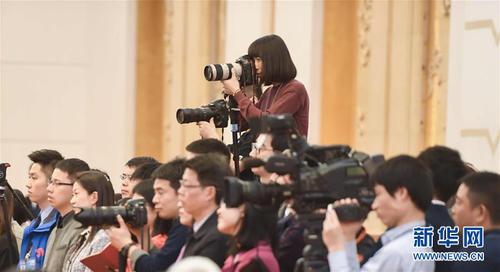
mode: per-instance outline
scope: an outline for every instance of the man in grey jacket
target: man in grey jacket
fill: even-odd
[[[87,163],[79,159],[73,158],[63,160],[57,163],[48,187],[48,198],[51,205],[58,210],[61,215],[57,223],[57,227],[53,229],[48,242],[46,258],[43,269],[45,271],[61,271],[69,250],[76,241],[79,235],[83,230],[81,224],[74,219],[74,213],[70,201],[72,197],[72,192],[73,184],[79,172],[91,170]]]

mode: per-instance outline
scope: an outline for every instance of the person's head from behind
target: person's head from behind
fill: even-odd
[[[444,202],[447,202],[452,196],[456,194],[459,184],[458,180],[466,174],[466,167],[460,156],[460,153],[454,150],[444,146],[434,146],[422,151],[417,158],[423,162],[424,164],[428,166],[432,173],[435,198]]]
[[[122,198],[129,198],[131,194],[132,190],[128,186],[133,173],[140,166],[147,163],[155,163],[159,162],[155,159],[151,157],[143,156],[139,156],[141,157],[135,157],[131,159],[124,165],[122,173],[120,176],[122,188],[121,189]]]
[[[223,200],[217,211],[218,217],[218,223],[217,228],[222,233],[234,237],[230,251],[230,254],[235,254],[240,251],[244,251],[256,247],[258,243],[263,241],[270,243],[271,245],[277,218],[276,217],[276,211],[270,207],[257,205],[249,203],[244,203],[237,207],[231,208],[227,207]]]
[[[143,164],[136,168],[136,169],[132,174],[126,188],[122,191],[128,192],[128,196],[125,197],[132,197],[134,187],[138,184],[144,180],[151,178],[152,174],[161,164],[158,162],[150,162],[152,163],[147,163]]]
[[[49,203],[63,215],[64,215],[71,210],[71,201],[73,190],[73,186],[79,173],[90,170],[88,164],[82,160],[77,158],[63,159],[57,163],[48,187],[48,191]]]
[[[77,212],[82,208],[92,208],[106,206],[114,206],[114,190],[109,178],[103,171],[91,170],[89,171],[85,171],[78,174],[73,185],[73,194],[71,200],[72,208]]]
[[[184,208],[186,212],[192,215],[195,221],[201,220],[211,212],[216,209],[220,201],[224,183],[224,177],[231,175],[230,169],[224,157],[212,153],[197,156],[185,162],[185,168],[180,185],[178,190],[180,206]]]
[[[500,199],[500,175],[495,173],[487,172],[479,172],[469,174],[460,180],[461,184],[458,189],[455,203],[452,209],[452,215],[455,222],[459,227],[468,226],[482,226],[486,229],[496,228],[500,227],[500,206],[497,201]]]
[[[133,188],[132,195],[132,199],[142,199],[144,200],[147,212],[147,226],[149,226],[152,233],[154,223],[157,218],[157,214],[154,208],[153,198],[154,196],[154,179],[149,178],[144,180],[138,184]]]
[[[264,36],[254,41],[248,48],[248,55],[255,60],[256,71],[261,83],[268,85],[279,83],[285,83],[295,78],[297,73],[296,68],[286,45],[282,38],[274,34]]]
[[[184,166],[185,160],[181,159],[175,159],[160,166],[153,172],[152,177],[154,180],[153,186],[154,192],[154,196],[152,200],[154,208],[158,215],[161,219],[175,219],[178,215],[178,207],[177,209],[178,196],[177,191],[180,186],[180,181],[184,172]]]
[[[52,150],[43,149],[33,152],[27,156],[32,162],[29,169],[29,177],[27,186],[28,192],[28,196],[31,201],[39,205],[47,202],[48,196],[47,187],[57,162],[64,159],[62,155],[58,151]]]
[[[217,264],[210,259],[206,257],[198,256],[189,256],[191,257],[184,258],[180,260],[171,266],[166,272],[220,272],[221,270]]]
[[[431,205],[432,195],[432,178],[430,170],[419,160],[410,156],[404,155],[400,155],[390,159],[377,168],[371,179],[375,192],[376,196],[372,206],[383,223],[389,227],[393,227],[398,226],[413,220],[424,220],[425,210]]]
[[[209,139],[204,139],[196,140],[192,142],[186,146],[186,158],[191,159],[198,155],[212,153],[218,154],[226,158],[228,164],[231,158],[231,154],[227,146],[221,141],[217,139],[207,138]]]

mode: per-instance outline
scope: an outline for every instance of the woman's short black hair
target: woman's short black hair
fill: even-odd
[[[248,48],[248,55],[253,58],[258,57],[262,59],[262,70],[260,82],[266,85],[270,85],[274,83],[284,83],[288,82],[296,77],[297,72],[288,49],[282,38],[274,34],[264,36],[254,41]]]
[[[269,206],[262,206],[246,202],[244,205],[244,215],[242,224],[240,229],[236,235],[232,240],[229,252],[229,254],[234,255],[239,252],[249,250],[257,246],[259,242],[264,241],[268,242],[272,246],[274,246],[276,233],[277,211],[273,208]]]

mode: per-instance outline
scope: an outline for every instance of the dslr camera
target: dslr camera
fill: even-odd
[[[232,63],[218,64],[209,64],[204,67],[204,75],[207,81],[214,81],[227,80],[233,76],[232,69],[234,68],[237,77],[241,87],[252,85],[256,83],[257,81],[254,62],[252,58],[246,55],[244,55]],[[227,127],[231,110],[233,108],[237,107],[237,105],[229,105],[227,101],[223,99],[219,99],[212,102],[207,105],[196,108],[181,108],[177,110],[176,117],[179,124],[183,124],[202,121],[209,121],[212,117],[216,128],[223,128]]]
[[[234,68],[237,77],[239,81],[241,87],[253,85],[257,82],[257,79],[255,69],[255,65],[253,59],[247,55],[239,57],[234,63],[216,64],[209,64],[205,66],[204,71],[204,75],[207,81],[217,81],[230,79],[233,75],[232,72],[232,68]]]
[[[179,124],[183,124],[202,121],[209,121],[212,117],[216,128],[222,128],[227,127],[229,118],[229,111],[228,106],[225,100],[219,99],[199,108],[181,108],[177,110],[176,115],[177,120]]]
[[[131,199],[126,202],[124,206],[105,206],[93,208],[81,208],[80,212],[75,214],[74,218],[85,226],[105,226],[118,225],[116,218],[117,215],[121,215],[125,222],[135,228],[141,227],[147,224],[147,212],[144,200],[142,199]]]

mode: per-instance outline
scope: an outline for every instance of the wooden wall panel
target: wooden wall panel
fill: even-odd
[[[321,144],[347,144],[352,145],[354,140],[356,89],[356,57],[358,48],[357,27],[357,2],[353,1],[325,1],[324,6],[323,67],[321,114]]]
[[[164,1],[145,0],[137,2],[137,40],[136,81],[135,150],[135,155],[146,155],[153,156],[159,159],[162,158],[162,126],[163,103],[162,103],[164,92],[164,58],[165,50],[163,42],[165,10]]]

